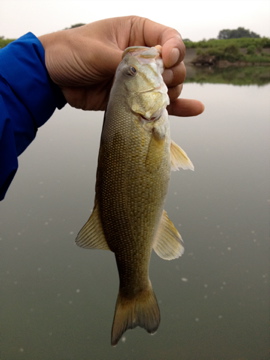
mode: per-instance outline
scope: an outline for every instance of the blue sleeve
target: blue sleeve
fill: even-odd
[[[34,139],[36,135],[38,127],[42,126],[51,116],[56,108],[62,108],[66,103],[65,99],[59,87],[52,82],[47,72],[45,64],[45,54],[43,46],[40,42],[32,33],[28,33],[0,50],[0,201],[4,198],[6,192],[18,168],[18,157]]]

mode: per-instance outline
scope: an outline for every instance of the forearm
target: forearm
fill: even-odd
[[[56,108],[62,108],[66,103],[60,89],[51,81],[45,66],[45,57],[44,50],[41,43],[34,35],[29,33],[0,50],[0,200],[4,197],[6,191],[15,173],[18,166],[17,156],[24,151],[36,136],[37,128],[43,125],[51,116]]]

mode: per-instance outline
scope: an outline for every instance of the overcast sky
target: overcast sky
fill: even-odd
[[[16,38],[31,30],[37,36],[65,28],[77,23],[87,23],[110,17],[129,15],[140,15],[175,28],[181,33],[182,37],[197,41],[203,39],[216,38],[221,29],[234,29],[241,26],[257,33],[262,36],[270,37],[270,0],[171,0],[128,0],[120,1],[108,0],[27,0],[0,0],[0,36],[7,38]]]

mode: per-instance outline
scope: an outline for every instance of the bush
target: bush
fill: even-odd
[[[213,56],[218,60],[226,60],[232,62],[238,61],[242,59],[243,57],[238,46],[234,45],[230,45],[230,44],[224,47],[213,47],[206,50],[200,51],[200,55],[209,56]],[[197,53],[199,56],[199,51]]]
[[[249,45],[247,48],[247,54],[250,55],[254,55],[255,54],[257,49],[256,48],[254,45]]]
[[[243,56],[240,52],[240,48],[238,46],[234,45],[230,45],[226,47],[225,46],[224,52],[225,50],[225,59],[232,62],[240,60],[244,57]]]

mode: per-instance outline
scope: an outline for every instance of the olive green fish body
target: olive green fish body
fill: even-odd
[[[124,332],[139,325],[151,333],[157,330],[160,320],[159,308],[149,278],[149,266],[152,248],[164,259],[172,259],[181,255],[183,251],[181,237],[163,210],[165,198],[167,192],[171,169],[186,168],[192,168],[192,164],[184,152],[170,138],[168,115],[166,109],[169,102],[166,87],[161,76],[162,66],[159,48],[140,48],[136,47],[127,49],[117,70],[104,120],[101,139],[97,173],[95,206],[91,216],[77,237],[77,244],[82,247],[108,249],[115,253],[120,282],[112,332],[112,344],[116,345]]]
[[[125,113],[122,123],[117,110],[118,104],[114,102],[114,107],[112,116],[109,108],[105,118],[115,119],[115,125],[105,122],[103,132],[110,134],[101,138],[102,151],[99,158],[99,167],[97,179],[97,187],[103,190],[96,193],[100,209],[101,220],[108,245],[115,254],[119,270],[120,282],[120,288],[129,288],[131,292],[141,287],[140,282],[148,284],[148,270],[150,255],[152,250],[154,237],[162,213],[165,196],[167,191],[170,174],[170,165],[169,142],[167,138],[156,140],[153,134],[155,124],[146,124],[147,130],[142,127],[141,120],[133,114]],[[119,113],[121,113],[121,105],[119,101]]]

